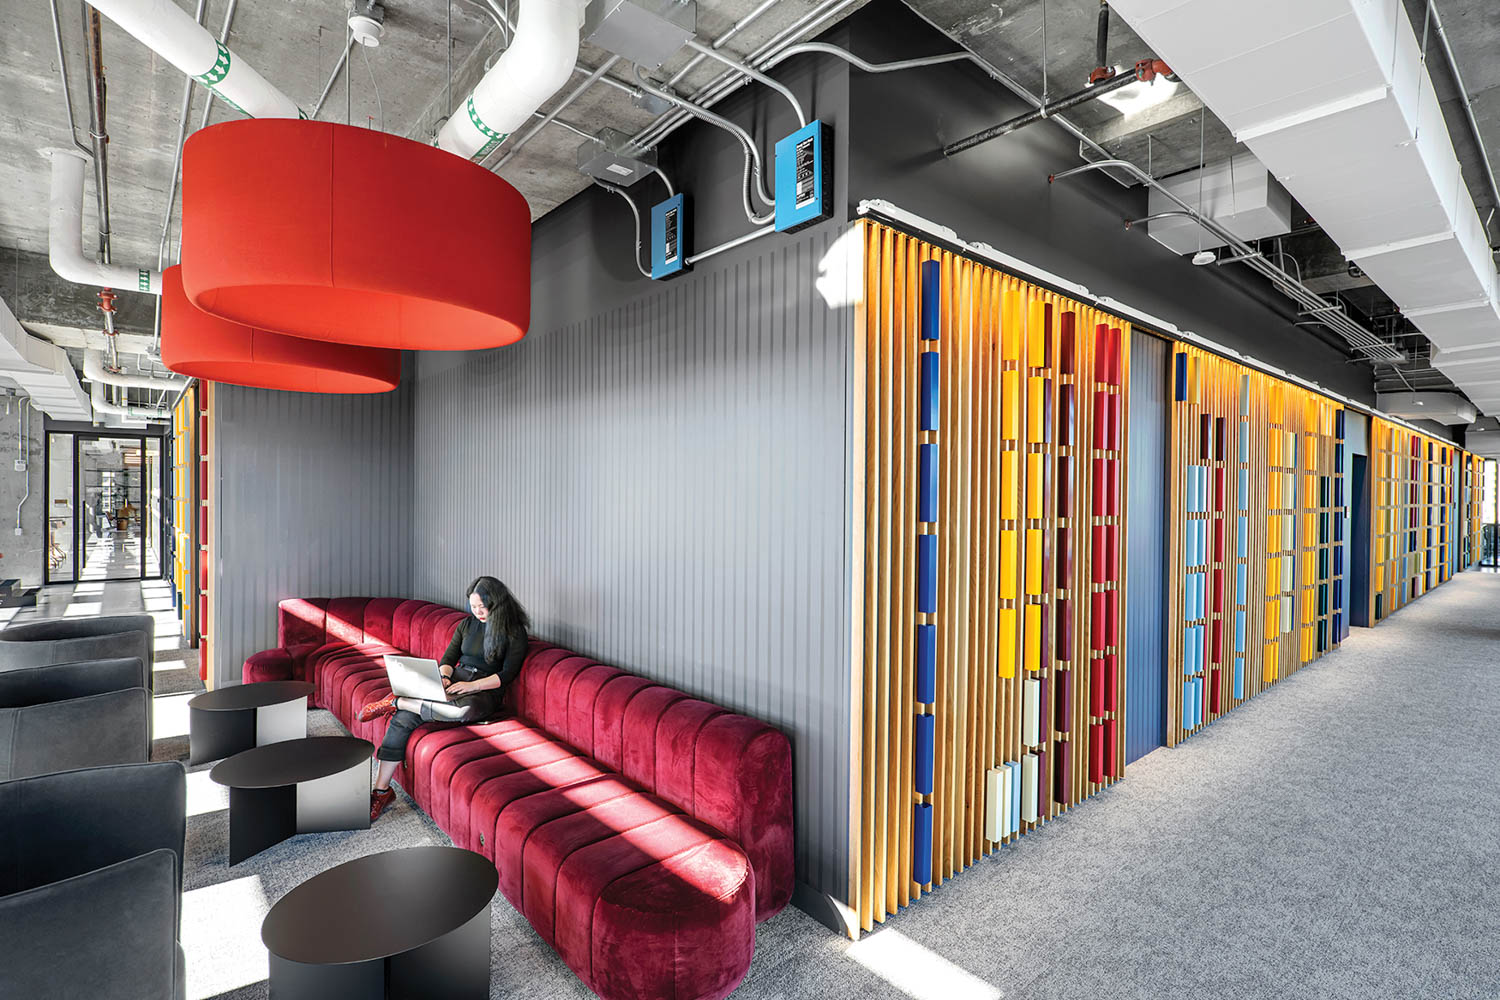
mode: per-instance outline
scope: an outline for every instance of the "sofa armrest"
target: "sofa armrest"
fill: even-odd
[[[177,761],[95,767],[0,782],[0,897],[61,880],[155,850],[165,849],[175,855],[180,881],[186,829],[185,768]]]
[[[102,765],[147,762],[150,750],[150,695],[143,687],[18,708],[0,709],[0,779],[9,779]]]
[[[290,652],[284,648],[274,648],[254,653],[244,661],[242,668],[242,682],[253,683],[272,681],[282,681],[295,679],[293,659]]]
[[[7,929],[0,937],[0,965],[8,997],[87,997],[93,1000],[135,1000],[172,997],[179,994],[177,955],[181,899],[176,857],[168,850],[157,850],[73,877],[0,898],[0,925]]]
[[[0,708],[17,708],[146,686],[146,666],[138,657],[126,657],[85,661],[0,671]]]
[[[145,688],[154,689],[151,673],[154,657],[152,633],[138,630],[99,635],[85,635],[50,638],[29,638],[16,641],[8,636],[20,629],[13,629],[0,636],[0,670],[24,668],[94,660],[135,657],[147,665]]]
[[[795,876],[791,744],[783,732],[744,716],[728,714],[711,719],[699,733],[694,756],[694,799],[692,813],[738,842],[750,860],[756,876],[756,921],[761,921],[781,910],[791,899]]]

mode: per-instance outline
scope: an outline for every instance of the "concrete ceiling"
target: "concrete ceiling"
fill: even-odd
[[[109,176],[113,259],[154,265],[166,212],[185,77],[104,18],[103,59],[108,85]],[[0,191],[0,247],[45,254],[48,174],[38,148],[70,145],[49,6],[45,0],[0,4]],[[427,142],[448,108],[448,0],[385,0],[385,33],[379,48],[354,51],[347,80],[347,119]],[[239,0],[226,44],[310,113],[342,54],[347,13],[344,0]],[[576,170],[576,151],[583,138],[607,126],[633,134],[656,119],[621,90],[598,84],[525,145],[499,172],[526,196],[537,219],[582,189],[588,180]],[[452,101],[460,103],[504,44],[503,33],[481,0],[452,0]],[[88,140],[88,112],[84,54],[85,33],[79,5],[63,0],[59,7],[77,138]],[[749,53],[819,5],[808,0],[784,0],[769,7],[723,47],[727,55]],[[759,6],[758,0],[698,0],[698,38],[715,39]],[[323,120],[346,120],[346,74],[340,73],[319,116]],[[726,67],[705,59],[676,86],[685,95],[719,75]],[[218,35],[229,0],[207,0],[204,24]],[[651,75],[659,81],[677,72],[694,54],[684,49]],[[194,85],[188,132],[197,128],[208,91]],[[591,70],[610,54],[585,43],[578,61]],[[92,178],[86,191],[85,232],[97,232]],[[214,124],[239,114],[216,100],[209,121]],[[633,86],[630,64],[622,60],[608,75]],[[864,4],[856,0],[814,29],[820,31]],[[176,0],[191,13],[193,0]]]
[[[1055,98],[1083,88],[1094,64],[1099,0],[907,0],[928,21],[1036,95],[1047,91]],[[1430,365],[1430,346],[1387,296],[1357,269],[1351,269],[1342,253],[1300,206],[1293,204],[1293,231],[1278,243],[1306,284],[1323,294],[1334,294],[1371,330],[1398,343],[1410,356],[1406,363],[1376,365],[1378,390],[1452,389],[1451,380]],[[1160,178],[1199,166],[1202,127],[1202,162],[1218,162],[1245,149],[1210,111],[1203,120],[1201,102],[1182,84],[1170,101],[1128,117],[1102,102],[1089,102],[1066,112],[1066,117],[1113,157],[1128,159]],[[1500,4],[1492,0],[1432,0],[1447,32],[1491,162],[1500,165],[1500,59]],[[1448,69],[1435,32],[1429,31],[1428,66],[1467,185],[1495,246],[1500,229],[1500,218],[1490,219],[1496,202],[1479,147],[1463,112],[1459,88]],[[1108,62],[1126,68],[1153,54],[1118,14],[1110,20]],[[1403,0],[1419,40],[1422,36],[1428,0]],[[1080,145],[1085,159],[1100,159],[1099,152]]]

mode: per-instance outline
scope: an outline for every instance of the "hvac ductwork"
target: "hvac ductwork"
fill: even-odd
[[[1496,295],[1497,277],[1484,229],[1462,177],[1436,92],[1426,69],[1423,48],[1400,0],[1313,0],[1267,5],[1231,0],[1112,0],[1112,5],[1313,216],[1344,253],[1380,285],[1429,338],[1444,351],[1500,346],[1500,312]]]
[[[455,109],[437,136],[437,147],[472,160],[482,159],[567,83],[575,67],[586,0],[521,0],[514,39],[460,107]]]
[[[95,419],[103,417],[115,417],[127,420],[166,421],[171,419],[171,409],[166,407],[151,407],[111,404],[104,397],[104,383],[96,381],[91,384],[90,393]]]
[[[296,104],[219,41],[172,0],[88,0],[93,7],[143,44],[189,76],[201,82],[227,103],[251,117],[264,118],[300,118],[301,114]]]
[[[87,157],[74,149],[56,148],[42,151],[51,160],[51,186],[49,200],[49,261],[54,271],[66,280],[85,285],[160,294],[161,276],[158,270],[115,264],[106,264],[85,256],[82,243],[84,180]]]
[[[97,351],[86,351],[84,357],[83,373],[85,379],[93,383],[112,385],[123,388],[136,388],[177,392],[184,388],[189,382],[188,378],[181,376],[168,376],[156,377],[145,375],[131,375],[109,371]]]

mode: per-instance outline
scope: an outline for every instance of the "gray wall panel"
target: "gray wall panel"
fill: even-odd
[[[849,702],[845,400],[852,309],[829,309],[813,287],[820,263],[842,227],[827,226],[721,255],[670,284],[637,284],[635,297],[552,328],[538,328],[517,345],[498,351],[458,355],[423,354],[416,363],[414,596],[457,605],[473,576],[491,572],[508,583],[532,614],[536,635],[782,727],[794,744],[798,877],[840,897],[845,889]],[[539,263],[538,306],[569,293],[566,282],[551,288]]]
[[[1166,743],[1166,669],[1167,649],[1164,612],[1166,588],[1167,453],[1169,426],[1169,344],[1159,338],[1137,331],[1132,333],[1128,430],[1129,438],[1127,515],[1126,648],[1126,761],[1133,761]]]
[[[412,387],[409,380],[392,393],[348,396],[278,392],[225,385],[215,386],[218,527],[212,653],[219,683],[238,683],[245,656],[276,644],[275,602],[293,596],[403,596],[410,590],[412,502]]]

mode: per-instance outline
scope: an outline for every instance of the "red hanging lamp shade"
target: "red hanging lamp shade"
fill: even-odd
[[[401,351],[339,344],[297,338],[240,325],[203,312],[190,302],[183,288],[180,267],[170,267],[162,275],[161,355],[163,363],[174,372],[210,381],[260,388],[329,393],[369,393],[391,391],[399,385],[401,372]]]
[[[329,123],[269,118],[230,121],[195,132],[183,150],[182,281],[189,297],[201,309],[237,323],[330,342],[388,348],[457,350],[500,347],[522,339],[529,324],[531,212],[523,196],[504,180],[470,161],[430,146],[377,131]]]

